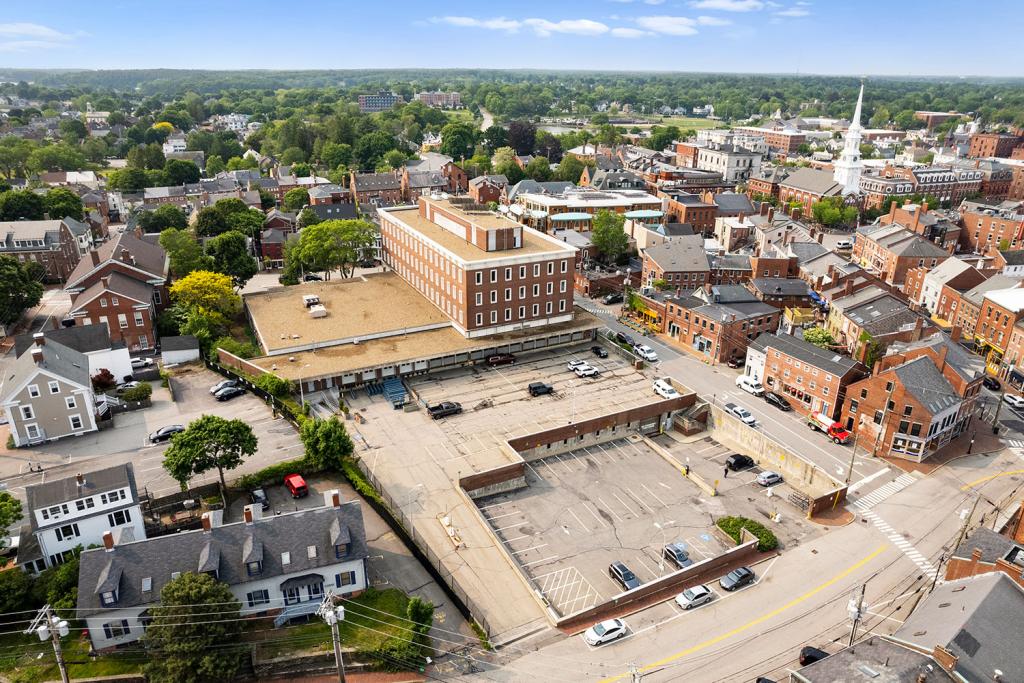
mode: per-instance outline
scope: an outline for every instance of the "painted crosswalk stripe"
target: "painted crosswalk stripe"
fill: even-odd
[[[858,509],[864,511],[868,510],[893,495],[904,489],[916,481],[917,477],[910,473],[904,473],[892,481],[864,496],[856,499],[853,504]]]

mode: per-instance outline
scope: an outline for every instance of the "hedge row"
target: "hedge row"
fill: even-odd
[[[715,524],[738,544],[741,540],[741,530],[745,528],[758,539],[757,549],[761,552],[775,550],[778,546],[778,540],[774,533],[760,523],[749,518],[741,517],[726,516],[718,519]]]
[[[304,458],[279,462],[252,473],[241,476],[236,483],[237,488],[248,490],[265,486],[282,484],[285,476],[295,473],[305,476],[318,474],[321,470],[310,463]]]

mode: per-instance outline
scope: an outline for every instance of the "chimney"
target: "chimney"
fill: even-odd
[[[114,549],[114,539],[112,531],[108,530],[102,534],[103,544],[106,552],[112,552]]]
[[[337,489],[333,489],[324,492],[324,496],[325,506],[336,508],[340,508],[341,504],[341,500],[340,491]]]
[[[80,489],[85,483],[85,479],[83,474],[81,473],[76,473],[76,479],[77,485]]]
[[[767,213],[767,219],[769,223],[773,221],[774,217],[775,210],[773,206],[769,206]]]
[[[104,289],[107,289],[109,285],[109,277],[105,276],[101,278],[101,283]]]
[[[759,204],[759,215],[766,216],[771,206],[767,201],[764,201]]]
[[[961,327],[958,325],[954,325],[951,330],[950,335],[951,341],[955,343],[959,343],[961,336]]]
[[[38,347],[34,347],[31,352],[33,361],[38,365],[41,365],[43,362],[43,353],[42,349]]]
[[[98,253],[95,249],[90,251],[90,255],[93,266],[97,266],[100,260]]]
[[[843,295],[848,295],[853,293],[853,286],[854,284],[852,279],[848,279],[844,283]]]
[[[262,507],[256,503],[251,505],[246,505],[243,510],[244,520],[246,525],[251,525],[262,517]]]
[[[33,334],[33,341],[36,346],[41,346],[45,345],[45,336],[43,332],[38,332]]]
[[[817,235],[817,241],[819,244],[823,244],[824,233],[822,232]]]
[[[126,248],[122,248],[120,254],[122,261],[126,263],[131,263],[131,256],[130,251]]]
[[[924,320],[922,316],[918,316],[915,322],[914,330],[912,334],[911,341],[919,341],[922,337],[922,333]]]
[[[978,565],[981,561],[983,556],[983,552],[981,548],[974,548],[972,551],[969,572],[963,577],[957,577],[960,578],[964,578],[979,575]],[[947,563],[947,570],[949,566]]]
[[[891,223],[895,221],[895,213],[897,209],[897,202],[894,201],[890,203],[890,208],[888,216],[889,220],[888,222]]]
[[[741,211],[740,211],[738,215],[738,222],[742,224],[744,222],[745,216],[745,212]]]
[[[204,533],[210,533],[212,528],[212,523],[211,516],[209,512],[204,512],[201,517],[202,527]]]

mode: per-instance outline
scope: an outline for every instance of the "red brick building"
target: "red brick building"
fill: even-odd
[[[842,186],[835,181],[831,172],[818,170],[810,168],[799,168],[779,184],[779,199],[784,204],[799,202],[802,206],[804,214],[810,215],[813,203],[820,202],[823,198],[841,196]]]
[[[60,220],[24,221],[0,222],[0,254],[8,255],[23,263],[34,262],[40,264],[45,271],[47,281],[63,282],[69,277],[80,261],[80,252],[76,237],[66,222]]]
[[[1003,358],[1006,354],[1014,327],[1024,316],[1024,289],[1017,287],[1009,289],[989,291],[983,298],[978,317],[974,329],[975,345],[979,353],[985,357],[990,373],[998,374]]]
[[[962,228],[960,235],[960,244],[965,249],[979,253],[985,254],[994,249],[1014,250],[1024,248],[1024,205],[1013,208],[965,201],[959,206]]]
[[[968,156],[973,157],[996,157],[1009,158],[1015,148],[1024,145],[1024,139],[1020,136],[1001,133],[976,133],[971,135]]]
[[[853,260],[889,284],[901,285],[905,282],[908,271],[914,267],[925,267],[932,268],[950,257],[950,252],[916,234],[899,224],[883,225],[879,224],[861,228],[857,236],[853,250]]]
[[[758,301],[740,286],[713,287],[709,285],[689,295],[683,294],[664,298],[665,306],[663,328],[668,337],[686,351],[711,364],[726,362],[730,359],[741,359],[745,357],[749,343],[763,333],[777,331],[781,318],[781,310]]]
[[[1024,528],[1020,524],[1021,513],[1019,509],[1003,535],[984,527],[979,527],[957,547],[947,561],[945,572],[945,580],[950,581],[997,572],[1001,572],[1024,589],[1024,574],[1021,570],[1021,565],[1024,561]]]
[[[403,201],[402,177],[397,173],[358,173],[352,172],[350,178],[350,189],[359,205],[385,206],[398,204]]]
[[[789,155],[795,154],[800,146],[805,143],[807,139],[805,134],[795,130],[754,127],[738,127],[737,131],[753,133],[764,137],[766,145],[773,151]]]
[[[690,142],[675,142],[675,148],[676,160],[675,162],[677,166],[688,168],[696,168],[697,158],[701,145]]]
[[[487,204],[491,202],[500,202],[504,188],[509,184],[507,178],[501,174],[489,175],[479,176],[470,180],[469,185],[468,192],[473,201],[479,204]]]
[[[656,281],[663,280],[672,288],[694,289],[703,286],[709,282],[710,268],[707,255],[703,246],[703,238],[699,235],[687,235],[648,248],[644,251],[641,281],[645,286],[653,286]]]
[[[659,191],[658,196],[664,199],[666,206],[665,211],[669,222],[688,223],[699,233],[707,233],[714,229],[717,212],[717,205],[696,194],[677,191]]]

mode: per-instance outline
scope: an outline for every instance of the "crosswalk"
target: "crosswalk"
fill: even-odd
[[[911,473],[903,473],[894,480],[883,486],[862,497],[857,498],[853,503],[854,507],[863,512],[869,510],[876,505],[893,495],[904,489],[916,481],[917,477]]]
[[[1020,449],[1024,448],[1024,439],[1005,439],[1004,443],[1010,447]]]
[[[899,533],[877,514],[869,510],[865,510],[860,514],[867,519],[895,545],[902,552],[926,574],[934,573],[936,569],[934,565],[909,542],[903,535]]]

